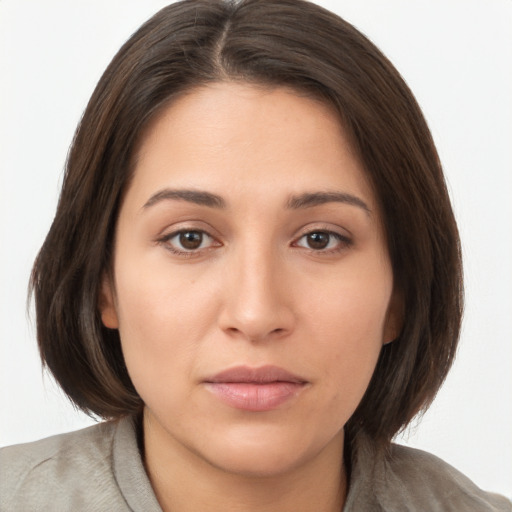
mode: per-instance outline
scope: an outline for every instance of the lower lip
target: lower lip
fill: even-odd
[[[275,409],[283,405],[297,395],[304,387],[303,383],[285,382],[257,383],[220,382],[222,383],[207,383],[207,388],[222,401],[232,407],[239,409],[250,411],[267,411]]]

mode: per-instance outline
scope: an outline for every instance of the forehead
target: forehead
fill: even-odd
[[[159,187],[168,186],[204,187],[220,194],[250,186],[253,196],[259,194],[269,200],[273,190],[295,195],[307,189],[339,189],[365,196],[367,202],[373,203],[373,197],[364,170],[345,133],[338,115],[330,105],[286,87],[264,87],[237,83],[223,82],[195,89],[173,101],[162,110],[146,129],[141,139],[136,156],[134,176],[130,188],[139,195],[142,202]]]

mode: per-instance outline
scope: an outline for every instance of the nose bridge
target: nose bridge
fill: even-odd
[[[248,339],[255,340],[263,339],[271,335],[284,334],[292,329],[293,317],[283,281],[283,261],[268,239],[264,241],[258,241],[253,239],[239,244],[233,252],[228,273],[228,279],[224,309],[221,316],[223,329],[242,335]]]

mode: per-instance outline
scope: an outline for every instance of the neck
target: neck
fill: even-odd
[[[153,421],[148,421],[146,413],[143,422],[144,436],[145,466],[151,483],[163,512],[193,512],[201,510],[229,512],[233,511],[258,512],[273,510],[284,512],[341,512],[345,501],[347,484],[347,479],[343,459],[343,431],[319,453],[277,474],[254,475],[242,474],[218,467],[170,437],[168,433]]]

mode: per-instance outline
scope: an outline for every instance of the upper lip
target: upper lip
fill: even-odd
[[[266,365],[260,367],[238,366],[227,369],[220,372],[211,377],[205,379],[205,382],[212,383],[251,383],[262,384],[274,382],[289,382],[293,383],[304,384],[306,380],[280,367],[271,365]]]

